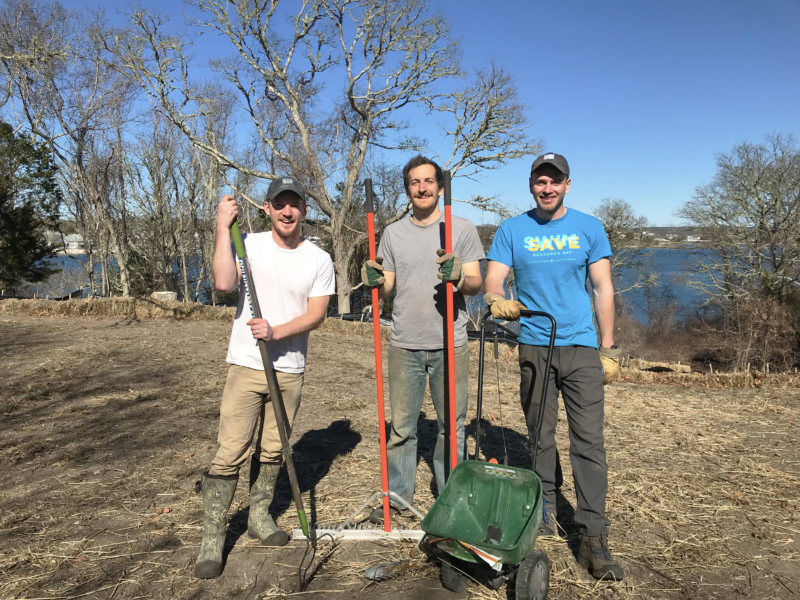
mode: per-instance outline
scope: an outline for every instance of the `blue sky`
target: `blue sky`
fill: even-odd
[[[760,143],[771,133],[800,135],[800,0],[763,0],[759,3],[741,0],[621,0],[617,1],[565,0],[554,2],[515,0],[430,0],[431,9],[442,14],[450,23],[454,36],[461,39],[464,69],[471,70],[493,60],[513,75],[530,122],[528,134],[543,141],[545,150],[563,153],[571,164],[572,186],[565,204],[590,213],[605,198],[625,199],[654,225],[682,224],[674,212],[692,197],[697,186],[711,181],[716,173],[715,154],[729,152],[742,141]],[[532,201],[527,187],[531,159],[525,158],[487,172],[474,181],[458,179],[453,182],[453,199],[477,194],[499,196],[514,213],[529,209]],[[497,218],[456,202],[452,210],[479,223],[495,223]],[[180,0],[144,1],[144,5],[182,14]],[[105,2],[108,16],[125,10],[128,2]],[[65,0],[69,8],[98,6],[93,0]],[[429,155],[440,149],[432,139]]]
[[[697,186],[711,181],[716,173],[715,154],[728,152],[743,141],[759,143],[775,132],[800,136],[800,0],[765,0],[758,3],[740,0],[598,1],[517,1],[437,0],[432,4],[450,20],[453,32],[462,35],[465,63],[475,63],[492,57],[514,75],[531,123],[531,134],[542,139],[546,150],[563,153],[570,162],[573,182],[565,204],[589,212],[604,198],[623,198],[655,225],[681,224],[674,212],[692,197]],[[526,185],[530,161],[519,160],[498,171],[491,171],[475,188],[475,193],[495,193],[523,211],[532,205]]]

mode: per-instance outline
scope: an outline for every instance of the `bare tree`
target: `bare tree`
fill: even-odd
[[[757,292],[784,301],[797,292],[800,285],[800,150],[792,136],[772,135],[763,144],[741,143],[729,154],[720,154],[717,158],[717,174],[712,182],[697,188],[694,199],[678,213],[681,217],[704,229],[715,252],[706,263],[705,274],[713,287],[710,291],[730,297],[751,295]]]
[[[611,258],[611,268],[615,283],[615,294],[618,295],[636,288],[656,285],[657,276],[653,271],[650,259],[652,254],[646,250],[647,243],[642,231],[648,224],[646,217],[637,215],[630,203],[621,199],[603,198],[593,213],[602,223],[609,239],[613,254]],[[623,279],[627,283],[622,285]]]
[[[73,204],[80,231],[93,247],[108,251],[114,257],[119,277],[119,292],[129,295],[128,248],[124,184],[121,174],[120,142],[132,86],[107,63],[103,46],[99,42],[100,20],[83,25],[74,19],[56,2],[42,5],[26,0],[7,0],[0,15],[0,30],[4,33],[0,64],[6,84],[6,108],[15,116],[15,120],[45,142],[59,162],[61,175],[65,182],[65,199]]]
[[[728,339],[735,340],[737,350],[736,365],[743,368],[753,360],[759,360],[764,367],[776,356],[786,354],[780,348],[788,330],[797,350],[796,319],[800,311],[800,152],[793,137],[775,134],[767,137],[763,144],[741,143],[731,153],[717,155],[717,175],[711,183],[698,187],[694,198],[679,213],[683,218],[704,229],[710,249],[706,250],[694,284],[706,292],[712,302],[721,308],[723,316],[719,326]]]
[[[129,236],[132,258],[133,284],[134,292],[142,293],[156,289],[178,291],[178,279],[182,276],[184,280],[184,299],[187,289],[185,255],[181,238],[188,234],[182,215],[182,202],[184,191],[175,176],[178,166],[185,158],[180,155],[180,149],[174,128],[155,112],[150,131],[129,142],[128,149],[125,153],[127,176],[135,217]]]
[[[337,275],[339,311],[349,312],[352,266],[366,234],[363,219],[358,218],[358,196],[370,153],[418,150],[423,142],[408,135],[403,110],[414,105],[454,119],[455,127],[445,129],[454,147],[443,162],[455,173],[472,174],[506,160],[535,152],[538,147],[523,134],[525,120],[510,79],[496,67],[476,75],[476,82],[455,90],[463,77],[457,61],[457,45],[449,39],[448,27],[442,17],[429,15],[424,0],[305,0],[288,8],[276,0],[195,0],[192,5],[203,15],[193,24],[199,30],[227,42],[228,55],[213,63],[228,88],[236,94],[261,153],[256,160],[248,152],[238,152],[201,133],[194,121],[208,117],[209,91],[192,79],[187,41],[168,35],[161,20],[139,11],[131,16],[132,30],[118,33],[107,44],[118,58],[122,71],[145,90],[153,101],[192,142],[225,169],[232,168],[247,176],[267,181],[287,172],[300,179],[326,219]]]

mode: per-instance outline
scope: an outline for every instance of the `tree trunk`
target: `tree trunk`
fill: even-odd
[[[351,281],[349,276],[350,266],[355,249],[355,245],[343,235],[342,227],[337,219],[331,219],[331,225],[333,244],[333,259],[336,277],[337,313],[344,314],[351,312]]]

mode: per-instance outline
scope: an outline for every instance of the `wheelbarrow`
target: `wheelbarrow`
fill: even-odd
[[[516,600],[545,600],[549,589],[550,564],[546,554],[534,548],[543,514],[542,483],[533,470],[478,460],[464,460],[453,469],[442,491],[421,523],[425,535],[420,543],[420,549],[430,557],[441,562],[441,581],[443,586],[452,591],[462,591],[471,579],[495,589],[513,582]],[[509,330],[489,320],[489,313],[481,320],[481,334],[478,390],[480,399],[482,386],[485,334],[487,328]],[[556,327],[555,321],[549,314],[536,311],[522,311],[522,316],[540,316],[550,319],[551,329],[547,360],[547,371],[551,364]],[[540,431],[536,430],[531,442],[533,467]],[[547,383],[543,386],[539,417],[540,430],[547,389]],[[480,436],[476,435],[476,459],[479,455]],[[481,406],[479,401],[477,423],[481,418]]]

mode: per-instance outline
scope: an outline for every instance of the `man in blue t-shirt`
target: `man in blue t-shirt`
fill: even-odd
[[[536,431],[544,377],[548,379],[548,393],[538,446],[536,453],[536,471],[542,481],[544,501],[543,533],[556,534],[557,455],[555,441],[559,390],[562,396],[569,424],[570,452],[577,502],[575,520],[581,531],[579,561],[595,578],[621,580],[624,576],[624,570],[611,556],[607,543],[608,520],[605,513],[607,486],[607,466],[603,435],[604,403],[603,384],[619,374],[618,353],[614,344],[614,297],[609,258],[612,254],[607,236],[600,221],[594,217],[566,207],[563,203],[571,183],[568,163],[562,155],[547,153],[537,158],[532,165],[529,186],[537,207],[501,224],[493,239],[485,282],[485,300],[495,318],[519,319],[521,307],[546,312],[555,318],[557,325],[554,353],[550,371],[545,373],[550,322],[542,318],[523,318],[518,339],[521,374],[521,401],[529,433]],[[512,268],[519,301],[505,299],[504,282]],[[588,279],[592,285],[599,338],[594,326],[592,305],[586,285]]]

